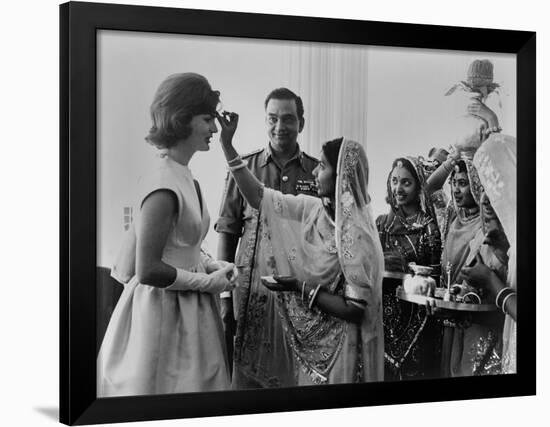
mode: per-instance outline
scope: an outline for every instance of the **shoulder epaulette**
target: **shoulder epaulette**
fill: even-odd
[[[260,153],[266,149],[264,148],[260,148],[258,149],[248,153],[241,156],[242,159],[248,158],[252,156]]]
[[[315,157],[303,151],[302,152],[303,156],[317,163],[319,163],[319,160]]]

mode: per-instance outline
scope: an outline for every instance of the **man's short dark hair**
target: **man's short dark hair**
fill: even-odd
[[[270,92],[266,98],[264,104],[264,108],[266,109],[270,99],[289,100],[294,100],[296,104],[297,112],[299,120],[303,120],[304,113],[304,109],[302,99],[297,95],[293,92],[287,88],[277,88]]]

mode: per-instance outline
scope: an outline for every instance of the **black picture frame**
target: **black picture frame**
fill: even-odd
[[[532,395],[536,393],[536,293],[535,238],[536,234],[535,137],[536,74],[535,67],[536,36],[535,32],[439,26],[258,14],[75,2],[60,5],[60,388],[60,422],[70,425],[301,410]],[[96,394],[96,202],[96,31],[100,29],[304,41],[453,50],[510,53],[517,55],[517,99],[518,185],[517,203],[519,207],[517,228],[518,240],[518,325],[517,374],[432,380],[321,386],[306,388],[273,389],[97,399]]]

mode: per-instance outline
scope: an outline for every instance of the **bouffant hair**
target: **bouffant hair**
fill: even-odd
[[[190,137],[191,131],[190,122],[194,116],[202,114],[215,114],[216,108],[219,103],[219,91],[213,91],[207,79],[201,75],[194,73],[181,73],[171,75],[162,82],[156,92],[150,110],[152,125],[149,134],[145,137],[146,141],[159,149],[173,147],[178,141]]]

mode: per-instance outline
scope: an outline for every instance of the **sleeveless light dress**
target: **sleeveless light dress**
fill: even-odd
[[[97,361],[97,393],[99,397],[211,391],[229,389],[230,382],[223,328],[219,307],[219,295],[190,291],[172,291],[141,284],[133,277],[126,285],[110,320]],[[152,192],[162,189],[172,191],[178,198],[178,215],[169,234],[162,258],[164,262],[176,268],[181,268],[191,271],[205,271],[203,258],[200,248],[208,229],[210,220],[204,199],[202,213],[191,170],[167,157],[157,159],[151,171],[140,179],[134,211],[136,231],[141,225],[140,209],[143,202]]]

